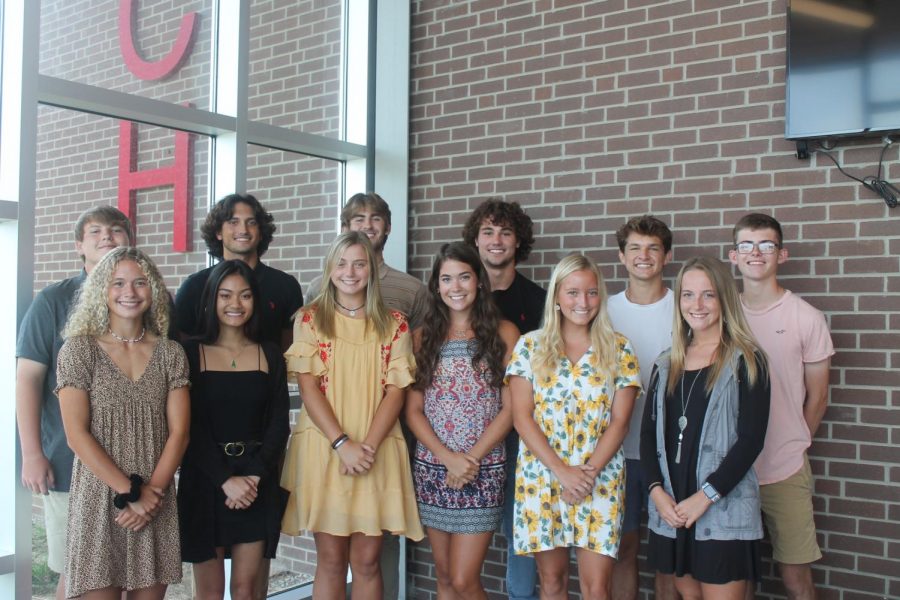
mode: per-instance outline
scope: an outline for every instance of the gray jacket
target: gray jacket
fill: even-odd
[[[701,485],[718,467],[737,439],[737,430],[739,399],[739,383],[736,370],[740,354],[735,354],[723,369],[713,388],[700,436],[700,450],[697,465],[697,480]],[[694,526],[696,540],[753,540],[763,538],[758,478],[751,467],[733,490],[707,509]],[[665,492],[674,497],[668,467],[665,439],[665,405],[666,387],[671,357],[666,351],[657,359],[648,394],[654,401],[652,416],[655,420],[657,454]],[[676,536],[675,530],[665,522],[651,500],[648,508],[650,529],[659,535],[671,538]]]

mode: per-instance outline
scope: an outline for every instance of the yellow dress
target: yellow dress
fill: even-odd
[[[379,535],[384,531],[418,540],[425,536],[418,516],[407,447],[397,421],[378,449],[373,467],[367,474],[360,476],[341,475],[339,455],[330,447],[330,442],[314,423],[304,407],[292,432],[280,485],[291,492],[281,529],[288,535],[298,535],[301,530],[344,536],[359,532],[368,535]],[[394,323],[388,343],[380,343],[373,331],[367,329],[367,321],[335,314],[335,339],[326,338],[315,330],[312,310],[306,308],[295,318],[293,343],[286,353],[289,378],[303,372],[319,377],[322,390],[344,432],[356,441],[364,440],[388,383],[403,389],[413,382],[414,362],[408,325],[400,312],[392,311]]]

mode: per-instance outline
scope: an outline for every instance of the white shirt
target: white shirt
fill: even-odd
[[[640,430],[645,398],[653,365],[659,354],[671,347],[674,312],[674,293],[667,288],[664,297],[655,303],[647,305],[635,304],[628,300],[624,291],[608,298],[608,312],[615,330],[629,339],[638,358],[642,386],[643,390],[636,399],[630,423],[629,432],[623,444],[626,459],[640,459]]]

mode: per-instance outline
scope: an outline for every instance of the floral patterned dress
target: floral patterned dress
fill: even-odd
[[[570,505],[563,501],[561,484],[549,469],[520,440],[516,473],[513,536],[514,551],[518,554],[528,554],[560,547],[578,547],[616,558],[618,551],[624,506],[624,454],[621,447],[598,474],[593,492],[582,503]],[[631,386],[640,387],[639,369],[636,356],[627,338],[617,334],[617,371],[613,382],[592,366],[593,352],[591,347],[574,365],[567,357],[562,357],[557,372],[539,380],[535,378],[531,361],[537,344],[537,331],[520,337],[507,368],[507,376],[520,376],[532,383],[534,399],[534,419],[552,447],[567,465],[579,465],[587,462],[611,420],[613,398],[616,390]]]
[[[482,459],[478,475],[475,480],[459,489],[451,489],[445,484],[447,469],[422,443],[417,443],[414,467],[414,479],[420,517],[425,526],[452,533],[472,534],[493,531],[498,527],[502,518],[505,478],[505,445],[501,442]],[[500,390],[486,382],[485,371],[473,369],[471,360],[476,344],[471,340],[450,340],[443,345],[431,386],[424,391],[424,413],[442,444],[456,452],[469,452],[501,410]]]

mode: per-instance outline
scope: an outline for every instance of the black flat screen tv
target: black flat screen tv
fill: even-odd
[[[881,136],[900,132],[900,0],[790,0],[788,11],[788,39],[786,109],[786,139],[801,140],[873,135]]]

